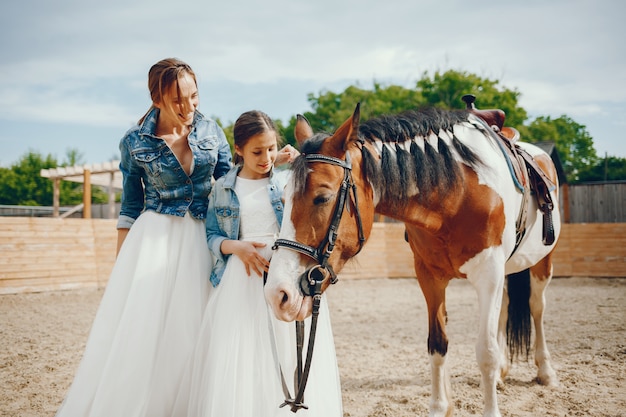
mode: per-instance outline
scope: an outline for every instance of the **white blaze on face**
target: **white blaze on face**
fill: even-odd
[[[309,315],[311,310],[310,297],[304,298],[300,292],[298,281],[299,276],[304,272],[304,267],[300,263],[300,253],[285,247],[279,247],[272,257],[264,291],[266,300],[273,310],[278,319],[286,321],[300,320]],[[295,228],[291,219],[292,213],[293,181],[289,181],[284,193],[285,205],[281,230],[278,238],[295,241]]]

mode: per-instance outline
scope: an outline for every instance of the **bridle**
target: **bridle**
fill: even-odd
[[[345,160],[321,154],[308,154],[302,156],[309,162],[320,162],[335,165],[344,169],[344,177],[341,184],[331,221],[325,237],[317,248],[296,241],[285,239],[277,239],[273,247],[274,251],[281,246],[301,253],[315,260],[319,264],[309,268],[301,277],[300,288],[304,296],[312,296],[314,288],[316,282],[324,282],[323,269],[327,272],[332,284],[337,282],[337,275],[328,261],[335,246],[339,225],[345,208],[349,209],[350,192],[352,196],[354,204],[359,237],[359,248],[357,254],[362,248],[365,241],[362,222],[358,206],[357,190],[352,178],[352,166],[350,157],[347,152]]]
[[[317,248],[296,241],[285,239],[277,239],[273,246],[273,250],[283,247],[299,252],[315,260],[317,264],[306,270],[300,277],[299,282],[300,290],[304,296],[313,296],[311,326],[304,370],[302,364],[302,354],[304,338],[304,321],[296,321],[297,369],[296,396],[292,399],[281,371],[283,389],[286,399],[280,407],[289,405],[294,413],[303,408],[308,410],[308,406],[303,403],[305,389],[309,373],[322,294],[322,286],[327,277],[332,285],[338,281],[336,273],[328,262],[334,249],[338,233],[339,224],[343,215],[344,209],[350,210],[350,199],[352,195],[358,232],[359,248],[355,254],[360,252],[366,240],[364,234],[362,221],[358,205],[357,190],[352,178],[352,166],[349,153],[346,153],[346,160],[320,154],[311,154],[301,155],[309,162],[320,162],[338,166],[344,168],[344,177],[340,187],[337,200],[329,227],[325,237]]]

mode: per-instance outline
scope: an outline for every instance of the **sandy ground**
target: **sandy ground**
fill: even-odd
[[[626,279],[559,278],[553,281],[547,292],[548,304],[546,322],[548,342],[562,386],[550,389],[537,385],[534,380],[536,370],[532,358],[528,362],[516,362],[499,393],[500,408],[504,416],[626,416]],[[430,396],[430,375],[426,344],[427,334],[425,304],[417,283],[411,279],[375,279],[371,280],[342,280],[328,291],[344,397],[344,416],[427,416]],[[71,382],[102,292],[95,290],[70,291],[0,296],[0,336],[2,343],[0,354],[0,416],[28,417],[53,416]],[[474,291],[466,281],[456,280],[449,286],[447,303],[449,316],[448,332],[450,339],[448,364],[457,416],[479,416],[482,412],[482,395],[474,351],[477,328],[477,306]]]

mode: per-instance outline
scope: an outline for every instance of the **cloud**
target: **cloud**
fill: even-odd
[[[593,123],[595,133],[614,128],[621,116],[614,113],[626,103],[626,53],[621,41],[626,38],[626,28],[621,21],[626,12],[626,3],[619,0],[594,1],[584,0],[473,2],[454,0],[435,2],[408,2],[404,0],[322,0],[314,1],[290,0],[207,2],[200,0],[182,0],[176,3],[154,0],[96,2],[87,0],[32,0],[0,4],[0,119],[5,123],[47,123],[58,126],[93,126],[95,135],[100,127],[124,129],[144,112],[150,102],[146,82],[148,68],[161,57],[176,56],[190,63],[200,78],[202,110],[226,120],[235,120],[237,113],[253,107],[267,110],[284,119],[308,107],[306,95],[325,89],[339,92],[351,84],[371,85],[373,80],[412,87],[423,73],[456,69],[499,80],[506,88],[521,91],[520,103],[532,115],[569,116]]]

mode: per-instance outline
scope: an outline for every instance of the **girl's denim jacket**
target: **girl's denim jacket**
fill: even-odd
[[[206,224],[207,243],[216,263],[211,272],[210,281],[214,287],[218,285],[222,277],[229,255],[221,254],[221,243],[226,239],[235,240],[239,239],[240,219],[239,211],[240,205],[235,189],[236,176],[242,167],[240,163],[229,171],[226,175],[215,182],[209,201]],[[270,199],[278,224],[282,224],[282,219],[284,207],[281,199],[290,171],[280,171],[273,169],[270,175],[270,181],[267,187]]]
[[[207,211],[208,197],[212,187],[211,177],[219,178],[232,168],[230,148],[223,131],[215,121],[206,118],[197,111],[188,137],[189,146],[193,154],[193,170],[191,175],[187,175],[176,157],[164,140],[156,136],[157,123],[159,112],[158,108],[153,108],[147,115],[142,124],[129,129],[121,140],[119,146],[121,153],[120,169],[123,175],[123,185],[121,209],[117,225],[118,228],[130,228],[139,215],[145,210],[152,210],[161,213],[183,217],[188,210],[195,219],[204,219]]]

